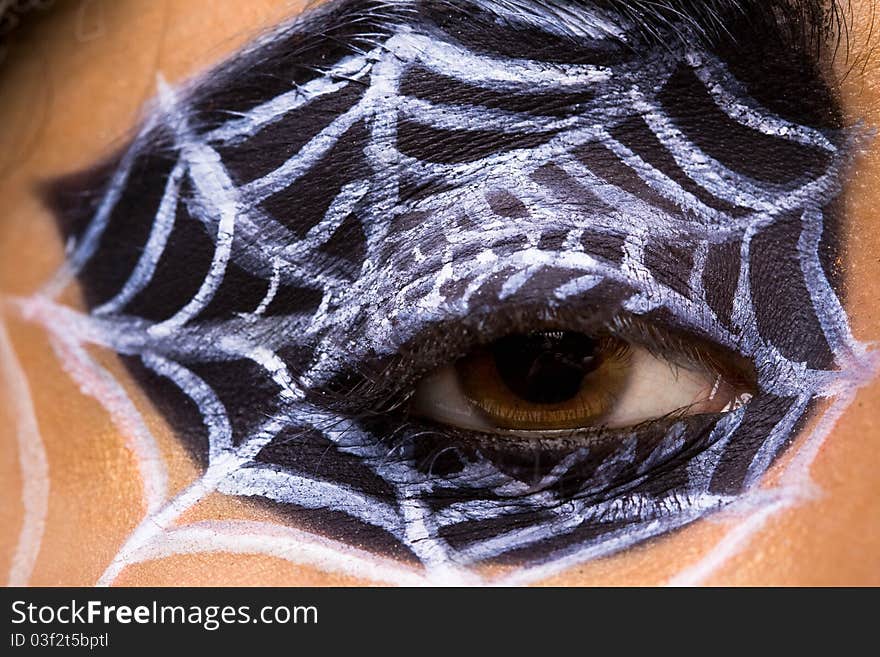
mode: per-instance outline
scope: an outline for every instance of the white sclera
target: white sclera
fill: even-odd
[[[611,410],[601,419],[601,425],[610,428],[626,428],[678,412],[686,415],[727,412],[740,407],[750,399],[751,395],[722,380],[715,372],[684,368],[657,357],[642,347],[631,345],[629,372],[624,389],[618,394]],[[412,400],[412,409],[415,414],[449,425],[483,432],[506,433],[520,433],[513,430],[502,430],[495,427],[482,411],[473,405],[463,391],[456,368],[451,365],[441,369],[421,382]],[[544,434],[551,435],[559,431],[522,431],[529,435]]]

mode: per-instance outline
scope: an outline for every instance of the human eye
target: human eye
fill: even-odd
[[[238,58],[188,85],[160,84],[157,99],[132,143],[103,169],[49,185],[48,195],[69,245],[66,264],[56,280],[22,307],[45,324],[69,354],[88,343],[114,351],[178,433],[201,473],[189,487],[148,514],[106,576],[162,546],[190,505],[213,492],[258,504],[305,532],[431,573],[472,573],[485,566],[517,567],[516,582],[635,545],[744,500],[825,401],[844,397],[868,372],[867,349],[852,337],[840,297],[840,239],[844,174],[862,133],[846,124],[806,34],[823,28],[824,12],[781,11],[790,3],[747,3],[746,13],[587,2],[466,0],[426,2],[334,2],[266,37]],[[80,313],[56,300],[75,275],[89,311]]]
[[[739,409],[754,395],[745,368],[741,371],[702,348],[682,349],[669,353],[623,340],[615,334],[591,335],[572,331],[549,330],[506,336],[478,348],[420,382],[412,398],[412,412],[437,421],[482,432],[528,437],[572,435],[576,430],[593,428],[622,429],[673,416],[680,417],[704,413],[725,413]]]

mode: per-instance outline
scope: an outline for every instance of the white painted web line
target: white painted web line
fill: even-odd
[[[634,529],[626,528],[608,534],[601,542],[584,547],[571,553],[531,567],[519,569],[509,574],[490,581],[489,584],[499,586],[522,586],[537,583],[562,574],[567,570],[583,563],[605,556],[609,556],[635,544],[669,531],[669,525],[660,517]],[[685,524],[703,517],[705,509],[698,506],[696,509],[684,513],[680,524]]]
[[[55,298],[70,284],[85,264],[95,253],[115,207],[122,193],[135,160],[140,153],[146,139],[155,126],[159,116],[155,113],[148,116],[138,135],[128,147],[109,182],[95,213],[85,232],[73,245],[73,249],[55,275],[46,284],[38,294],[48,298]]]
[[[45,529],[48,509],[50,481],[48,461],[36,418],[27,377],[17,357],[4,323],[0,318],[0,365],[5,389],[14,417],[11,429],[15,432],[19,466],[22,480],[21,502],[23,506],[22,524],[11,562],[8,578],[8,586],[27,586],[30,582],[40,550]]]
[[[285,560],[297,566],[307,566],[326,573],[336,573],[368,581],[401,586],[421,586],[432,584],[419,568],[409,566],[396,560],[383,558],[343,543],[274,523],[246,521],[217,521],[199,522],[171,528],[135,550],[130,556],[129,563],[133,564],[180,555],[219,552],[248,555],[264,555]]]
[[[822,149],[832,153],[836,153],[840,150],[822,131],[791,122],[754,103],[746,101],[747,93],[740,83],[733,78],[725,68],[697,53],[690,53],[687,59],[694,73],[705,86],[719,109],[735,122],[766,135],[792,141],[809,147]]]
[[[173,90],[160,76],[157,80],[160,104],[177,131],[176,140],[181,152],[180,156],[193,182],[197,195],[210,212],[220,218],[217,227],[214,253],[208,274],[193,298],[170,318],[154,326],[149,330],[156,336],[168,335],[191,320],[208,305],[216,293],[223,279],[230,257],[239,205],[237,191],[222,164],[221,158],[215,150],[203,143],[194,139],[188,125],[185,107],[180,106]]]
[[[821,491],[812,479],[811,468],[822,446],[843,413],[856,396],[860,384],[855,384],[849,392],[839,395],[832,403],[831,408],[822,415],[812,433],[803,439],[782,474],[779,485],[766,489],[757,486],[743,495],[725,510],[724,517],[745,516],[731,528],[717,544],[695,563],[685,568],[667,583],[672,586],[694,586],[703,584],[722,569],[731,559],[745,549],[775,515],[815,498]],[[880,360],[875,359],[875,367],[880,365]],[[870,381],[864,380],[862,385]]]
[[[168,239],[174,227],[181,181],[186,170],[183,161],[178,161],[168,178],[164,192],[147,242],[144,247],[142,255],[130,276],[118,294],[108,301],[92,310],[93,315],[108,315],[119,312],[150,282],[167,244]]]
[[[248,442],[233,451],[223,452],[210,463],[204,474],[162,507],[149,515],[138,525],[119,550],[98,581],[99,586],[109,586],[126,567],[134,563],[131,556],[147,543],[152,541],[174,524],[181,515],[209,494],[215,491],[226,476],[251,461],[254,450],[267,443],[281,428],[278,422],[269,421],[259,433]]]
[[[373,52],[366,55],[358,55],[344,58],[334,65],[327,75],[320,77],[257,106],[240,118],[233,119],[205,135],[204,140],[209,143],[219,142],[234,143],[253,135],[269,125],[282,119],[288,114],[307,105],[320,97],[332,94],[351,84],[362,84],[361,80],[368,74],[377,53]]]
[[[95,398],[109,413],[114,424],[119,430],[123,438],[125,447],[131,452],[135,460],[143,489],[145,508],[148,515],[159,509],[167,496],[167,475],[163,457],[154,437],[145,424],[139,412],[121,384],[106,370],[95,362],[80,344],[65,338],[61,332],[50,335],[50,342],[59,362],[84,395]]]
[[[342,512],[365,523],[384,529],[396,537],[401,534],[403,523],[397,511],[374,497],[338,484],[292,473],[270,465],[256,464],[233,471],[221,482],[218,491],[235,496],[256,496],[309,509],[329,509]]]

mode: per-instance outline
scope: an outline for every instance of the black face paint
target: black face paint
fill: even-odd
[[[817,398],[837,395],[865,379],[869,360],[848,329],[829,268],[836,254],[837,200],[852,138],[808,51],[794,45],[795,24],[748,2],[719,2],[678,22],[642,3],[525,1],[519,14],[492,0],[332,3],[267,38],[182,92],[164,88],[149,122],[109,173],[52,185],[51,200],[72,247],[67,271],[79,277],[91,312],[63,330],[117,350],[206,470],[194,486],[280,505],[295,526],[451,577],[483,562],[538,566],[536,573],[621,549],[738,501],[793,438]],[[405,412],[405,400],[420,376],[495,338],[550,329],[590,333],[631,317],[718,345],[755,363],[758,393],[747,406],[724,414],[665,419],[628,430],[583,429],[564,438],[524,443],[414,420]],[[155,543],[190,498],[184,493],[138,531],[108,571],[105,580]],[[754,45],[777,54],[769,68],[741,66]],[[731,29],[725,39],[711,27],[718,21]],[[82,203],[82,190],[97,191],[93,203]]]

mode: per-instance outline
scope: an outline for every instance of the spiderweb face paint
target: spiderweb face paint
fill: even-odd
[[[751,100],[721,59],[707,52],[658,50],[637,56],[610,39],[626,28],[591,13],[578,52],[546,50],[536,59],[516,50],[516,41],[445,30],[419,2],[394,5],[342,2],[261,41],[238,61],[183,89],[159,83],[158,100],[141,132],[113,167],[95,202],[73,207],[62,183],[55,193],[63,227],[72,241],[67,264],[45,291],[24,305],[69,347],[94,342],[120,354],[205,467],[202,476],[177,497],[155,505],[104,575],[107,583],[127,564],[153,556],[180,537],[173,525],[185,510],[211,491],[276,503],[301,531],[289,540],[309,543],[326,561],[349,549],[353,565],[393,556],[387,579],[402,582],[413,572],[470,582],[476,565],[506,562],[537,574],[627,547],[744,499],[821,399],[842,399],[871,371],[866,349],[853,338],[830,276],[842,175],[853,136],[844,130],[796,124]],[[727,414],[664,422],[590,445],[553,447],[519,457],[459,434],[428,435],[416,424],[350,411],[338,398],[357,390],[365,369],[377,372],[434,328],[455,323],[478,331],[504,310],[539,306],[570,313],[628,313],[698,334],[755,362],[759,392],[747,406]],[[76,274],[91,309],[85,315],[50,300]],[[549,39],[546,25],[532,15],[522,28]],[[330,54],[326,33],[347,47]]]

